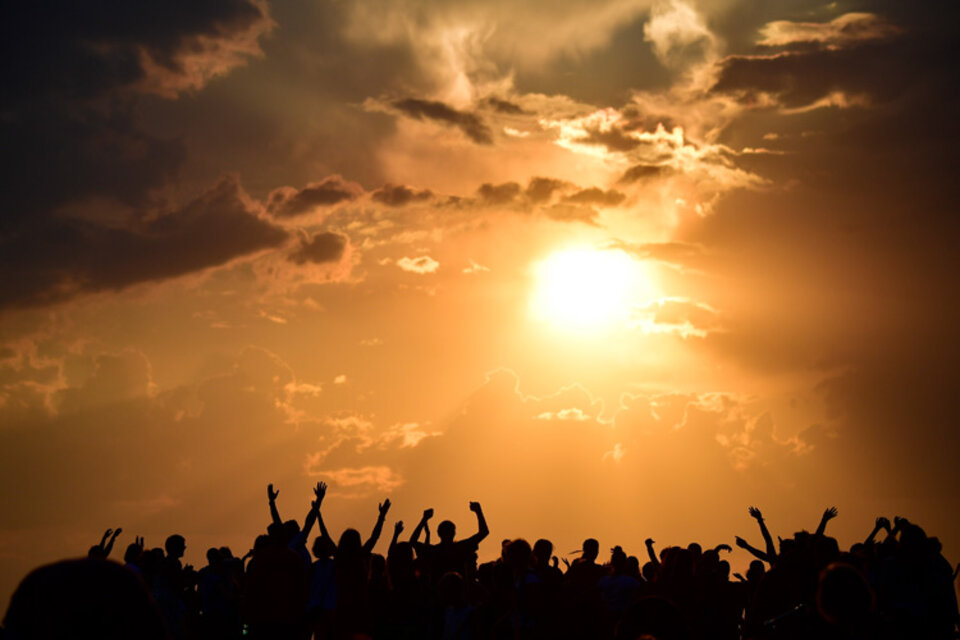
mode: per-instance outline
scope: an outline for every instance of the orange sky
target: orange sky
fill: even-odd
[[[303,518],[316,480],[331,484],[325,515],[331,530],[372,527],[377,503],[389,495],[395,517],[412,523],[428,505],[470,532],[469,500],[481,500],[493,533],[481,555],[496,555],[500,537],[551,538],[562,551],[591,536],[639,555],[646,536],[665,544],[732,542],[734,534],[757,538],[746,506],[760,505],[776,535],[814,527],[829,504],[841,512],[830,528],[845,546],[868,535],[876,515],[907,515],[940,539],[950,561],[960,555],[960,523],[952,510],[958,484],[956,290],[958,87],[956,7],[943,1],[917,8],[886,0],[826,4],[617,0],[295,3],[230,0],[175,14],[161,1],[136,8],[105,0],[101,11],[73,6],[41,19],[25,7],[0,27],[7,56],[0,107],[5,201],[0,238],[0,598],[36,564],[85,552],[107,527],[123,526],[122,547],[137,533],[154,546],[175,531],[187,537],[187,560],[199,564],[206,546],[226,543],[242,555],[268,520],[264,486],[275,483],[283,516]]]

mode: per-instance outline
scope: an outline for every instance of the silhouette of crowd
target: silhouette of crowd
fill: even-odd
[[[844,551],[825,530],[838,512],[827,508],[815,532],[802,531],[775,543],[759,509],[749,508],[764,541],[761,549],[736,536],[736,544],[755,556],[745,576],[733,573],[723,555],[733,549],[725,543],[709,549],[697,543],[656,549],[654,540],[646,539],[642,560],[616,545],[601,563],[599,541],[586,539],[573,562],[559,561],[549,540],[504,539],[497,560],[478,564],[478,546],[490,533],[480,503],[469,503],[478,523],[475,534],[457,541],[455,523],[443,520],[436,528],[437,543],[431,543],[429,508],[406,540],[402,521],[395,523],[386,556],[374,553],[391,504],[385,499],[367,540],[355,529],[345,529],[335,543],[320,512],[327,486],[319,482],[304,522],[282,521],[277,508],[278,491],[267,487],[271,523],[246,555],[237,558],[228,547],[210,548],[201,570],[181,563],[187,543],[181,535],[170,535],[162,548],[147,548],[139,537],[125,549],[122,565],[108,559],[121,529],[107,531],[85,559],[69,560],[35,569],[19,585],[6,612],[0,638],[116,638],[353,640],[358,639],[562,639],[671,640],[805,639],[956,639],[958,616],[954,570],[943,557],[939,541],[905,518],[879,518],[867,538]],[[307,547],[315,525],[320,532]]]

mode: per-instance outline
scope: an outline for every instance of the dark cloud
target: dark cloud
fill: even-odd
[[[514,202],[521,192],[521,186],[515,182],[508,182],[497,185],[489,183],[485,183],[480,186],[477,191],[478,195],[483,202],[489,205],[505,205]]]
[[[512,102],[494,96],[490,96],[483,101],[484,104],[499,113],[511,115],[525,115],[529,113],[523,109],[518,105]]]
[[[108,226],[75,219],[52,220],[22,228],[0,238],[0,268],[7,275],[0,289],[0,307],[26,306],[59,302],[81,293],[120,289],[140,282],[161,280],[224,263],[235,257],[280,244],[287,238],[286,232],[259,217],[235,178],[226,178],[215,187],[182,207],[137,221],[128,221],[122,226]]]
[[[534,204],[539,204],[544,203],[550,200],[554,192],[562,189],[569,185],[565,181],[543,177],[534,177],[530,181],[525,192],[526,197]]]
[[[339,261],[342,257],[346,248],[348,241],[346,236],[333,232],[320,232],[309,238],[303,238],[299,246],[288,258],[293,262],[300,265],[309,262],[320,264]]]
[[[341,202],[355,199],[363,193],[363,189],[358,184],[344,180],[340,175],[334,175],[326,178],[319,182],[311,183],[302,189],[298,190],[288,187],[283,187],[276,189],[270,193],[267,203],[267,210],[276,217],[289,217],[307,213],[318,207],[334,205]]]
[[[491,130],[480,117],[472,113],[459,111],[441,102],[410,98],[392,102],[393,107],[412,118],[434,120],[460,129],[465,135],[478,144],[492,144],[493,139]]]
[[[200,88],[211,76],[224,73],[257,52],[257,38],[273,25],[264,6],[251,0],[205,1],[182,6],[153,0],[135,5],[111,0],[101,0],[91,3],[20,3],[10,8],[0,28],[0,56],[6,62],[0,71],[0,152],[5,170],[0,174],[0,192],[5,193],[5,212],[1,229],[8,229],[28,219],[50,215],[53,208],[78,198],[97,196],[141,203],[149,190],[162,185],[175,175],[185,156],[181,142],[149,136],[138,127],[134,110],[136,93],[157,93],[172,97],[182,90]]]
[[[401,207],[414,202],[419,202],[427,200],[431,198],[434,194],[428,189],[416,189],[403,185],[396,185],[388,184],[373,192],[372,197],[374,200],[392,207]]]
[[[597,226],[596,219],[598,214],[596,210],[588,206],[573,204],[557,203],[543,210],[544,214],[550,219],[561,222],[580,222],[594,226]]]
[[[662,165],[638,164],[628,169],[618,181],[624,184],[631,183],[650,178],[659,177],[670,169]]]
[[[574,204],[593,205],[609,207],[614,207],[625,201],[626,195],[613,189],[605,191],[596,187],[581,190],[565,197],[563,202]]]

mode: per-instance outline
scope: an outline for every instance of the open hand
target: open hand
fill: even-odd
[[[327,489],[326,483],[322,482],[318,482],[314,488],[314,492],[316,499],[318,509],[322,503],[324,497]]]
[[[826,509],[823,514],[823,521],[827,521],[834,518],[838,515],[838,509],[834,506]]]
[[[379,512],[381,517],[385,516],[391,505],[390,499],[385,499],[385,501],[379,504]]]
[[[402,532],[404,528],[404,525],[402,520],[398,520],[395,524],[394,530],[394,534],[395,536],[399,536]]]
[[[759,521],[763,519],[762,513],[759,508],[752,506],[748,510],[750,515],[754,518]]]

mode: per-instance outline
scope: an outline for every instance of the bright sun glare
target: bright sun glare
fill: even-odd
[[[556,252],[535,265],[536,288],[532,302],[532,310],[536,318],[559,328],[580,332],[593,332],[625,325],[629,319],[631,308],[648,300],[651,296],[650,283],[640,263],[621,250],[600,250],[589,248],[572,248]]]

